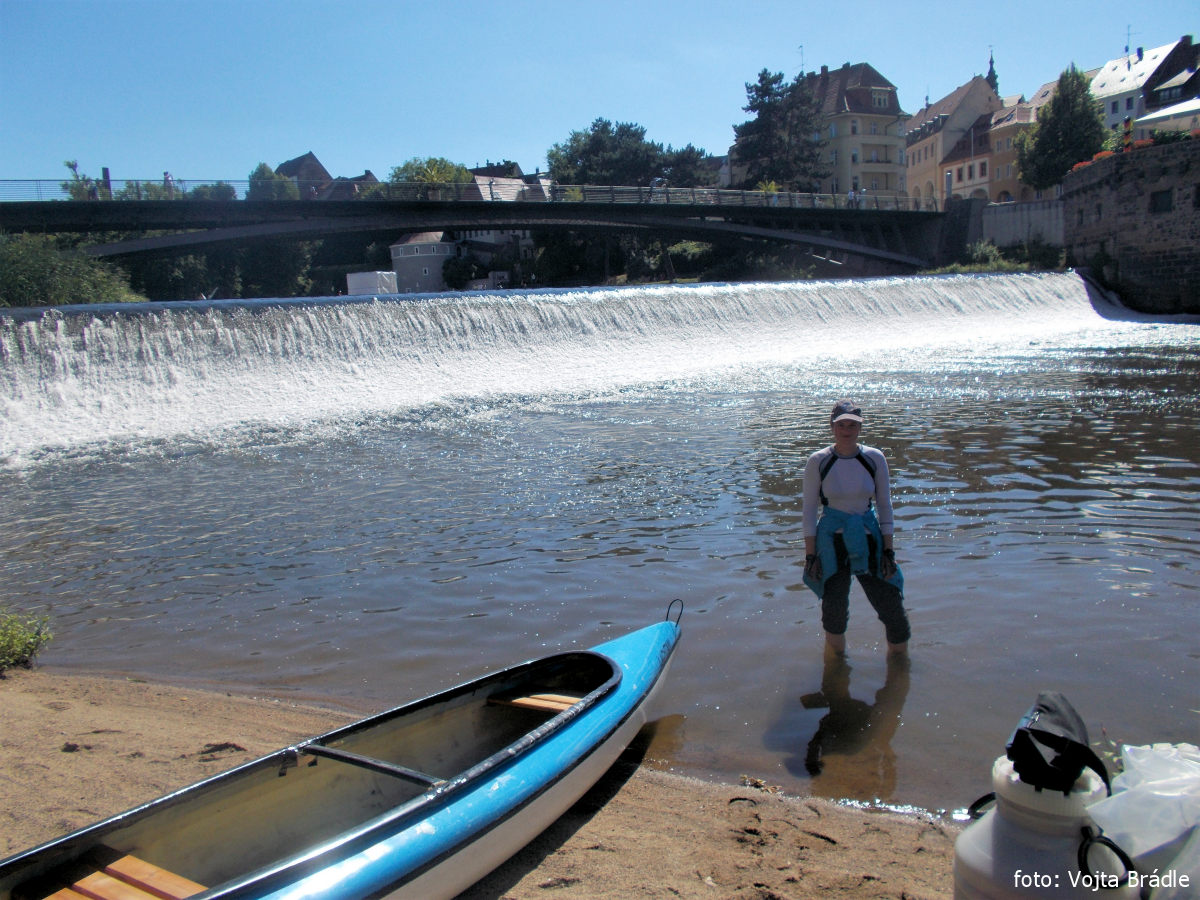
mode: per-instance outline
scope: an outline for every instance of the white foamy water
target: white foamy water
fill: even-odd
[[[1199,325],[1128,314],[1091,296],[1080,278],[1067,274],[648,288],[245,304],[172,304],[0,315],[0,606],[51,616],[55,639],[40,659],[45,665],[344,702],[364,711],[382,708],[553,648],[586,646],[661,617],[673,597],[684,599],[684,639],[664,692],[650,759],[688,773],[734,780],[747,773],[796,792],[952,809],[978,797],[1015,721],[1042,689],[1063,690],[1096,736],[1135,742],[1197,740],[1195,598],[1200,589]],[[839,396],[854,396],[868,413],[863,441],[885,449],[892,467],[899,550],[914,629],[911,670],[888,670],[881,651],[882,630],[856,587],[851,597],[850,672],[823,669],[818,604],[801,582],[800,478],[807,455],[828,441],[827,410]]]
[[[68,451],[91,445],[183,439],[222,442],[224,432],[249,426],[303,427],[305,423],[401,412],[430,404],[472,397],[588,395],[687,378],[731,376],[769,366],[822,367],[826,361],[864,357],[972,353],[992,344],[1051,340],[1120,328],[1095,309],[1081,280],[1070,275],[873,280],[864,282],[737,285],[516,293],[352,302],[332,300],[303,304],[171,308],[167,303],[98,314],[76,308],[21,322],[0,318],[0,459],[19,461],[49,450]]]

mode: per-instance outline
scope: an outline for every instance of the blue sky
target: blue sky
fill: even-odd
[[[745,86],[764,68],[788,74],[868,61],[898,88],[902,107],[910,114],[987,69],[989,52],[994,53],[1002,95],[1031,94],[1072,62],[1086,70],[1123,55],[1125,45],[1155,47],[1200,32],[1196,0],[1153,0],[1141,3],[1063,0],[1016,0],[992,8],[968,2],[860,2],[836,4],[778,0],[606,0],[111,0],[0,0],[0,178],[63,178],[63,160],[75,159],[88,175],[109,166],[113,178],[155,179],[168,169],[179,179],[245,179],[260,161],[275,165],[311,150],[334,175],[356,176],[368,168],[381,178],[412,157],[441,156],[471,166],[512,158],[528,172],[545,167],[545,151],[599,117],[642,125],[651,140],[678,147],[691,143],[717,155],[727,151],[734,124],[744,121]]]

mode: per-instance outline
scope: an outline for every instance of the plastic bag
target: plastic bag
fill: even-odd
[[[1104,834],[1128,853],[1141,873],[1167,872],[1193,833],[1200,832],[1200,749],[1191,744],[1156,744],[1148,746],[1123,746],[1122,751],[1124,769],[1112,782],[1113,794],[1091,805],[1087,812]],[[1200,884],[1195,879],[1200,873],[1193,873],[1193,885]]]

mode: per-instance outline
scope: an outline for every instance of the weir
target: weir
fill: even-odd
[[[653,754],[681,773],[730,781],[755,771],[791,793],[952,809],[976,799],[997,746],[1040,689],[1063,689],[1090,727],[1136,743],[1193,741],[1196,682],[1194,595],[1200,590],[1200,470],[1194,447],[1200,420],[1200,335],[1193,320],[1146,318],[1107,304],[1075,273],[663,287],[12,311],[0,317],[0,608],[49,619],[54,636],[39,663],[85,671],[382,709],[546,650],[587,646],[660,613],[677,596],[687,605],[684,645],[664,689]],[[823,670],[820,602],[803,584],[802,485],[807,456],[829,442],[829,407],[847,396],[865,410],[863,441],[886,452],[913,637],[911,670],[887,667],[880,626],[858,588],[852,592],[849,643],[854,674],[842,673],[828,710],[814,704],[833,683]],[[856,712],[840,725],[834,700],[876,710],[867,730]]]
[[[251,426],[300,427],[310,421],[394,413],[431,403],[486,397],[584,394],[762,365],[819,365],[831,355],[906,351],[1024,331],[1044,333],[1102,317],[1083,281],[1073,274],[1032,276],[967,276],[773,284],[676,286],[427,296],[416,299],[395,296],[286,301],[158,303],[13,311],[0,317],[0,458],[96,442],[161,440],[179,436],[213,440],[224,429]]]

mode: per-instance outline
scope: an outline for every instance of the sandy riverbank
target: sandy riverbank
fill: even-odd
[[[751,786],[711,784],[653,769],[636,745],[580,802],[509,862],[463,896],[470,898],[544,898],[552,888],[555,898],[756,898],[950,898],[955,827],[937,819],[844,807],[823,800],[787,797]],[[110,678],[17,670],[0,679],[0,858],[352,719],[350,713],[270,699],[246,697]]]

